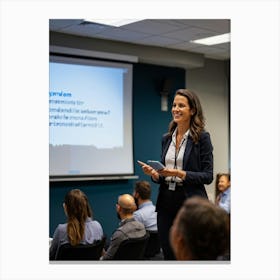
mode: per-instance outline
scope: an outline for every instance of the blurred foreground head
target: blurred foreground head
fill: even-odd
[[[206,199],[198,197],[193,197],[186,200],[177,215],[170,232],[170,240],[173,251],[177,260],[215,260],[219,257],[227,253],[229,249],[230,237],[230,227],[229,216],[225,211]]]

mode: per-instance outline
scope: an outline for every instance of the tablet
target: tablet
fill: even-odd
[[[152,160],[148,160],[147,163],[148,164],[153,168],[156,170],[160,170],[165,168],[165,166],[159,161]]]

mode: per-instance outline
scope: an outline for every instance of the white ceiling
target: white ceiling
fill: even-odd
[[[218,35],[230,32],[230,20],[224,19],[150,19],[144,20],[119,27],[114,27],[93,23],[86,22],[76,19],[72,20],[64,19],[52,19],[50,22],[50,30],[58,32],[95,38],[119,41],[129,43],[167,48],[172,49],[197,53],[203,54],[208,58],[212,58],[222,60],[230,59],[230,43],[225,43],[212,46],[205,46],[192,43],[189,41],[211,36]]]

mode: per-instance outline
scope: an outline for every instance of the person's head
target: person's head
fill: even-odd
[[[200,134],[204,129],[205,121],[203,114],[202,107],[199,99],[197,95],[193,92],[187,89],[178,89],[175,94],[172,107],[172,111],[173,119],[169,125],[169,133],[172,134],[177,126],[177,125],[182,124],[190,128],[190,134],[196,144],[199,140]]]
[[[76,245],[82,240],[84,232],[85,224],[87,217],[92,217],[92,212],[87,198],[85,194],[81,190],[77,189],[73,189],[67,193],[64,199],[63,207],[65,212],[68,219],[67,228],[68,237],[72,245]]]
[[[186,200],[177,215],[170,232],[170,242],[176,258],[178,260],[215,260],[229,250],[229,241],[230,231],[229,218],[226,212],[208,200],[198,197],[194,197]]]
[[[218,173],[216,176],[215,186],[216,188],[216,196],[220,194],[219,193],[223,192],[229,188],[231,184],[230,179],[230,174],[228,173]]]
[[[145,201],[150,200],[151,196],[151,187],[149,182],[147,181],[137,181],[135,185],[133,196],[134,196],[135,201],[137,205],[137,206],[142,204],[141,203]]]
[[[118,218],[122,219],[129,218],[133,216],[133,212],[137,209],[135,201],[133,197],[129,194],[123,194],[118,197],[118,201],[116,205],[116,210]]]

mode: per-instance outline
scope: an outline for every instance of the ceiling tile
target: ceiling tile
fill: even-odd
[[[124,26],[123,28],[127,30],[142,32],[145,31],[145,33],[156,35],[159,35],[164,33],[173,31],[181,29],[178,26],[169,24],[168,21],[160,20],[162,21],[154,20],[146,20],[144,21],[137,22]]]
[[[117,28],[113,27],[114,28],[107,29],[104,31],[97,34],[96,35],[95,37],[107,39],[118,40],[122,40],[128,42],[133,42],[136,40],[137,40],[150,36],[150,34],[140,32],[136,32],[127,30],[121,28]]]
[[[54,31],[58,31],[66,27],[73,26],[75,26],[83,21],[84,20],[79,19],[75,20],[76,19],[50,19],[49,22],[49,26],[50,30]]]
[[[156,46],[160,46],[162,47],[179,43],[180,41],[176,39],[164,37],[162,36],[148,36],[150,37],[143,38],[136,43],[143,44],[152,45]]]
[[[169,47],[171,47],[175,49],[186,50],[190,50],[194,48],[197,48],[197,44],[189,42],[180,42],[178,43],[173,45],[169,45]]]
[[[210,30],[216,32],[218,33],[216,34],[221,34],[230,32],[230,20],[228,19],[183,19],[179,21],[182,23],[184,23],[190,26],[204,28],[202,29]]]
[[[111,27],[104,25],[92,23],[79,22],[81,23],[79,23],[75,25],[71,25],[62,29],[63,32],[72,34],[76,35],[89,36],[95,36],[95,35],[108,29],[111,29]]]
[[[166,33],[165,32],[164,36],[171,38],[177,39],[183,41],[188,41],[203,38],[212,36],[217,35],[215,32],[199,28],[191,27],[193,28],[181,29],[182,30]]]
[[[224,43],[216,45],[216,47],[220,49],[224,49],[229,50],[230,48],[230,42],[226,42],[228,43]]]
[[[183,28],[189,28],[193,26],[189,24],[188,21],[177,20],[171,19],[157,19],[156,21],[175,26],[178,28],[182,29]]]

